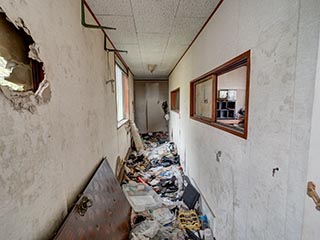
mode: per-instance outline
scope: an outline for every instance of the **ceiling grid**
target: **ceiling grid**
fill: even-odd
[[[86,0],[102,25],[107,25],[118,29],[115,31],[108,31],[108,35],[118,49],[128,50],[128,54],[120,54],[124,59],[134,74],[135,78],[144,79],[153,79],[166,78],[179,59],[197,34],[219,2],[219,0]],[[157,64],[156,68],[152,74],[148,69],[148,64]]]

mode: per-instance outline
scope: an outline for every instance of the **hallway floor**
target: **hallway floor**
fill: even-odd
[[[130,239],[178,239],[204,239],[204,233],[208,234],[205,239],[215,239],[211,236],[211,231],[209,228],[207,216],[202,213],[200,205],[200,194],[185,175],[180,164],[180,158],[175,143],[169,142],[168,133],[150,133],[141,135],[141,138],[144,149],[138,152],[133,144],[132,151],[124,165],[124,177],[122,183],[123,190],[127,198],[133,209],[131,216],[131,226]]]

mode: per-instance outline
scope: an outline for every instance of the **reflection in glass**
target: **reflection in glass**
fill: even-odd
[[[245,110],[246,88],[246,75],[247,67],[243,66],[236,69],[223,74],[217,76],[217,95],[216,122],[220,124],[242,132],[244,132]]]

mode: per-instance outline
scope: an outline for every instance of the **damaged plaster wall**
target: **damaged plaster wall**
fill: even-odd
[[[40,50],[41,59],[44,63],[47,78],[50,82],[51,92],[51,100],[46,104],[36,105],[36,111],[32,114],[28,111],[15,111],[4,94],[0,93],[0,189],[0,233],[1,239],[13,240],[20,239],[48,239],[52,233],[61,222],[75,198],[82,189],[102,158],[106,156],[114,168],[117,156],[123,157],[130,144],[129,137],[126,133],[125,126],[117,129],[116,108],[115,94],[106,82],[110,70],[106,68],[107,64],[107,58],[103,48],[103,33],[99,30],[87,29],[81,26],[80,1],[65,0],[51,1],[39,1],[33,0],[27,1],[14,0],[10,1],[1,1],[0,5],[11,20],[22,18]],[[94,23],[88,12],[86,21]],[[47,96],[48,92],[39,90],[37,94],[43,94]],[[48,86],[46,81],[44,87]]]
[[[306,174],[309,146],[312,107],[319,34],[319,0],[297,0],[293,1],[281,0],[264,1],[244,0],[235,1],[224,1],[206,27],[170,76],[169,83],[169,92],[180,86],[180,115],[171,110],[170,131],[174,141],[178,144],[179,152],[185,154],[187,172],[197,183],[208,201],[216,216],[215,233],[218,240],[301,239],[302,230],[304,201],[306,192]],[[190,81],[215,68],[244,52],[251,48],[251,71],[248,139],[246,140],[189,118]],[[219,162],[215,161],[218,150],[223,152]],[[272,177],[272,170],[277,166],[281,170]]]
[[[8,18],[1,9],[0,27],[2,32],[0,36],[0,56],[12,66],[12,71],[9,77],[4,79],[21,87],[22,87],[23,91],[13,90],[10,86],[4,85],[0,85],[0,90],[8,100],[10,100],[14,109],[19,111],[26,110],[32,113],[36,112],[36,105],[49,102],[51,95],[50,85],[46,78],[46,74],[44,72],[44,79],[35,93],[33,93],[32,66],[31,59],[42,63],[40,56],[40,52],[39,48],[32,38],[30,30],[25,25],[23,20],[19,17],[15,20]]]

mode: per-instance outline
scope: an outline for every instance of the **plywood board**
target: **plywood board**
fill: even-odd
[[[84,191],[83,191],[82,196],[75,205],[56,235],[55,240],[67,240],[86,239],[95,240],[104,239],[115,240],[128,239],[130,227],[129,223],[131,208],[109,164],[105,158],[100,165]],[[92,206],[88,208],[84,216],[81,216],[78,211],[80,203],[85,196],[92,201]]]

